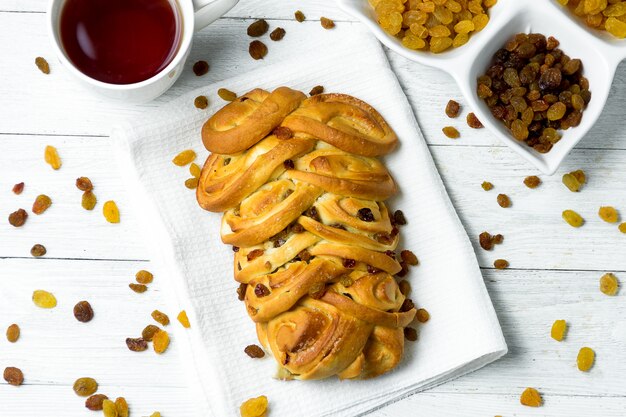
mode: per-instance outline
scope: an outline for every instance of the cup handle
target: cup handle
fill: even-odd
[[[195,30],[198,31],[202,29],[222,16],[226,13],[238,3],[238,0],[193,0],[193,2],[195,13]]]

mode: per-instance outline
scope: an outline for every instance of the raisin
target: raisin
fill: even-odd
[[[206,109],[208,106],[208,99],[206,96],[202,95],[198,96],[194,99],[194,106],[199,109]]]
[[[267,55],[268,49],[266,45],[262,42],[257,40],[250,42],[249,49],[249,53],[252,58],[256,60],[262,59]]]
[[[18,209],[18,210],[10,214],[8,218],[9,224],[10,224],[15,227],[19,227],[23,226],[28,216],[28,213],[23,209]]]
[[[497,269],[501,270],[507,268],[509,265],[508,261],[507,261],[503,259],[498,259],[494,261],[494,267]]]
[[[563,175],[562,180],[563,184],[571,191],[574,192],[578,192],[580,189],[582,184],[581,184],[575,176],[570,173],[567,173]]]
[[[48,309],[56,307],[57,301],[55,297],[52,293],[42,290],[34,290],[32,297],[34,304],[41,308],[45,308]]]
[[[32,208],[32,212],[38,215],[39,215],[45,212],[52,204],[52,200],[46,195],[41,195],[37,196],[34,203],[33,204]]]
[[[355,268],[356,264],[356,260],[352,259],[343,259],[343,266],[346,268],[351,269]]]
[[[106,220],[110,223],[120,223],[120,215],[118,207],[114,201],[111,200],[104,203],[103,208],[103,214]]]
[[[42,245],[40,244],[36,244],[31,248],[30,252],[33,257],[39,257],[44,256],[47,252],[46,248]]]
[[[562,78],[562,74],[560,69],[554,68],[549,68],[542,73],[539,82],[539,88],[542,90],[552,90],[557,88],[561,84]]]
[[[262,249],[254,249],[248,253],[246,257],[249,262],[263,255],[264,254],[264,250]]]
[[[244,350],[244,351],[249,357],[254,358],[262,358],[266,355],[262,348],[257,345],[253,344],[252,345],[248,345]]]
[[[404,296],[408,296],[410,294],[411,288],[410,284],[407,280],[403,280],[399,282],[398,285],[400,291]]]
[[[310,90],[309,95],[312,96],[318,95],[323,93],[324,91],[324,87],[320,85],[317,85]]]
[[[366,208],[360,208],[357,213],[357,217],[362,221],[367,222],[371,222],[375,220],[374,216],[371,210],[372,209]]]
[[[103,400],[103,416],[106,417],[118,417],[117,408],[114,402],[108,399],[104,399],[106,400]]]
[[[493,189],[493,184],[489,182],[485,181],[481,184],[482,189],[486,191],[491,191],[489,190]]]
[[[245,295],[247,288],[247,284],[242,283],[238,286],[237,291],[238,299],[239,301],[243,301],[245,299]]]
[[[161,413],[157,411],[153,413],[148,417],[161,417]]]
[[[48,145],[45,149],[44,156],[45,162],[49,164],[54,170],[58,170],[62,166],[62,162],[60,158],[57,150],[55,147]]]
[[[99,411],[103,409],[103,401],[108,399],[107,395],[101,394],[95,394],[86,399],[85,403],[85,407],[92,411]]]
[[[601,219],[608,223],[617,223],[619,219],[619,215],[617,211],[614,207],[608,206],[602,206],[604,207],[600,207],[598,214]]]
[[[479,236],[479,243],[481,247],[485,250],[492,250],[493,248],[493,242],[494,244],[492,237],[490,233],[485,231],[486,232],[482,232]]]
[[[294,16],[297,22],[302,22],[305,20],[305,16],[302,11],[298,10],[294,13]]]
[[[400,254],[402,260],[407,264],[413,266],[415,266],[419,264],[418,258],[416,256],[412,251],[408,250],[402,250]]]
[[[442,131],[446,137],[453,139],[456,139],[460,137],[460,135],[459,131],[455,128],[451,126],[447,126],[442,129]]]
[[[247,32],[248,36],[255,37],[259,37],[263,35],[267,32],[269,28],[269,24],[263,19],[259,19],[254,22],[247,27]]]
[[[149,284],[153,282],[153,274],[148,271],[144,270],[140,270],[135,274],[135,278],[138,283],[143,284]]]
[[[623,222],[625,223],[621,223],[618,227],[618,230],[622,233],[626,234],[626,222]]]
[[[263,297],[270,295],[270,291],[263,283],[259,283],[255,285],[254,291],[255,295],[260,298]]]
[[[164,326],[169,325],[170,321],[169,317],[164,313],[163,313],[158,310],[154,310],[151,314],[152,318],[159,323]]]
[[[9,384],[15,386],[19,386],[23,384],[24,378],[22,371],[18,368],[14,367],[6,367],[4,371],[3,376],[4,380]]]
[[[49,74],[50,72],[50,68],[48,63],[45,58],[41,57],[36,57],[35,62],[35,63],[37,67],[41,72],[45,74]]]
[[[476,129],[482,128],[484,127],[483,125],[473,112],[471,112],[466,116],[466,121],[469,127]]]
[[[189,189],[196,189],[199,183],[199,178],[191,177],[193,178],[188,178],[184,183],[185,187]]]
[[[189,167],[189,171],[192,176],[199,179],[201,174],[201,170],[199,166],[195,163],[191,163]]]
[[[153,342],[153,348],[156,353],[161,354],[165,352],[169,346],[170,340],[169,336],[167,332],[162,330],[158,330],[154,335],[152,340]]]
[[[460,104],[454,100],[449,100],[446,106],[445,111],[446,115],[450,118],[454,118],[457,117],[460,109]]]
[[[403,301],[402,307],[401,305],[399,312],[406,312],[411,310],[415,308],[415,306],[411,299],[407,298]]]
[[[404,329],[404,335],[407,340],[412,342],[417,341],[418,336],[417,331],[415,328],[407,327],[405,328]]]
[[[563,118],[567,109],[565,104],[561,102],[557,102],[553,104],[552,104],[548,110],[547,111],[547,116],[548,120],[559,120]]]
[[[394,212],[393,219],[393,223],[396,225],[406,225],[407,223],[406,219],[403,212],[401,210],[397,210]]]
[[[340,284],[346,288],[348,288],[352,285],[354,284],[354,280],[347,275],[343,275],[340,280]]]
[[[116,410],[117,410],[118,417],[129,417],[129,408],[126,399],[123,397],[118,397],[115,401]]]
[[[601,292],[607,295],[612,296],[616,295],[619,287],[619,283],[615,275],[611,273],[607,273],[602,276],[600,280],[600,288]]]
[[[93,210],[97,202],[96,196],[91,191],[87,191],[83,193],[82,197],[81,206],[86,210]]]
[[[496,235],[492,237],[492,242],[495,244],[500,244],[503,242],[504,238],[502,234],[496,234]]]
[[[160,329],[160,328],[154,325],[151,324],[147,326],[142,330],[142,338],[147,341],[152,341],[154,334],[156,334]]]
[[[565,210],[562,214],[563,219],[571,226],[576,228],[580,227],[584,224],[584,220],[579,214],[572,210]]]
[[[147,341],[142,338],[127,338],[126,340],[126,344],[129,350],[136,352],[139,352],[147,350],[148,346]]]
[[[19,195],[23,192],[24,186],[24,182],[20,182],[20,183],[15,184],[12,189],[12,192],[17,195]]]
[[[243,402],[240,406],[240,413],[241,417],[265,417],[268,407],[268,400],[266,396],[263,395],[258,397],[249,399]]]
[[[316,299],[321,299],[324,295],[326,292],[326,288],[325,283],[321,282],[320,282],[313,284],[309,289],[308,294],[311,298]]]
[[[335,27],[335,24],[333,20],[325,17],[321,17],[320,20],[321,26],[325,29],[331,29]]]
[[[189,164],[195,160],[196,158],[196,152],[190,149],[187,149],[182,151],[175,156],[172,160],[173,163],[178,166],[185,166]]]
[[[271,133],[275,136],[280,140],[287,140],[292,138],[293,134],[292,130],[287,127],[281,126],[277,126]]]
[[[579,351],[577,358],[577,366],[580,371],[586,372],[590,370],[594,363],[595,357],[595,352],[591,348],[587,347],[582,347]]]
[[[270,34],[270,39],[273,41],[279,41],[283,39],[286,33],[286,31],[282,28],[280,27],[275,28]]]
[[[189,319],[185,310],[183,310],[177,315],[177,319],[184,328],[191,328]]]
[[[534,388],[528,388],[525,389],[521,395],[520,400],[520,404],[531,407],[538,407],[542,405],[543,401],[541,396],[538,391]]]
[[[295,167],[294,162],[290,159],[288,159],[283,162],[283,165],[286,170],[294,169]]]
[[[422,308],[421,308],[417,310],[416,315],[416,319],[421,323],[425,323],[430,319],[430,315],[428,311]]]
[[[538,187],[541,183],[541,181],[539,177],[535,176],[528,176],[523,181],[525,185],[529,188],[533,189]]]
[[[497,202],[500,207],[504,208],[508,208],[511,206],[511,202],[509,197],[505,194],[499,194],[497,197]]]
[[[7,340],[11,343],[16,343],[20,336],[20,329],[18,325],[16,324],[12,324],[7,328],[6,332],[6,336]]]
[[[94,316],[94,312],[89,302],[87,301],[80,301],[74,306],[73,311],[75,318],[79,321],[84,323],[88,322],[92,320]]]
[[[562,341],[564,338],[565,334],[567,330],[567,324],[565,320],[556,320],[553,324],[551,330],[551,338],[552,338],[557,341]]]
[[[90,396],[96,392],[98,388],[98,383],[93,378],[87,377],[83,377],[78,379],[74,382],[73,389],[76,394],[83,397],[87,397]]]
[[[237,94],[234,92],[230,90],[224,88],[220,88],[217,93],[218,95],[222,100],[231,102],[237,99]]]
[[[142,284],[130,283],[129,286],[130,289],[137,293],[142,293],[146,292],[148,288],[146,285]]]
[[[201,76],[206,74],[209,70],[209,65],[206,61],[202,60],[195,62],[192,68],[193,71],[196,76]]]
[[[86,177],[80,177],[76,179],[76,186],[79,190],[84,192],[86,191],[90,191],[93,189],[93,185],[90,179]]]

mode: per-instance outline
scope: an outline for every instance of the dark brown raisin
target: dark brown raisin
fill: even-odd
[[[291,231],[294,233],[298,234],[304,232],[304,227],[298,223],[296,223],[291,227]]]
[[[385,251],[385,254],[393,259],[396,259],[396,255],[394,251],[390,250],[386,250],[388,251]]]
[[[466,119],[468,126],[475,129],[483,128],[483,125],[473,112],[471,112],[467,115]]]
[[[195,62],[193,66],[193,71],[196,76],[201,76],[206,74],[209,70],[209,65],[206,61],[202,60]]]
[[[453,100],[449,100],[449,101],[446,106],[445,111],[446,115],[450,118],[454,118],[457,117],[460,109],[460,104],[457,102]]]
[[[479,235],[479,243],[481,247],[485,250],[489,250],[493,249],[493,243],[492,236],[487,231],[483,232]]]
[[[127,338],[126,340],[126,344],[129,350],[136,352],[139,352],[147,350],[148,346],[147,341],[142,338]]]
[[[91,181],[88,177],[80,177],[76,179],[76,186],[79,190],[84,192],[93,190],[93,185]]]
[[[283,165],[286,170],[294,169],[295,167],[293,160],[289,159],[288,159],[283,162]]]
[[[92,320],[94,316],[94,312],[89,302],[87,301],[79,301],[74,307],[73,311],[75,318],[79,321],[84,323],[88,322]]]
[[[24,380],[23,372],[18,368],[14,367],[6,367],[3,374],[5,381],[11,385],[18,386],[22,384]]]
[[[397,210],[394,212],[393,219],[394,221],[392,222],[396,225],[400,225],[400,226],[408,224],[407,223],[406,218],[401,210]]]
[[[352,269],[353,268],[356,266],[356,260],[352,259],[343,259],[343,266],[346,268]]]
[[[408,250],[402,250],[400,254],[401,258],[405,263],[409,265],[414,266],[418,265],[419,262],[417,257],[416,256],[412,251]]]
[[[411,299],[407,298],[406,298],[403,303],[399,311],[402,312],[406,312],[411,310],[415,308],[415,306]]]
[[[410,284],[407,280],[403,280],[399,282],[398,285],[400,291],[404,296],[408,296],[410,294],[411,288]]]
[[[320,221],[320,218],[317,210],[315,206],[311,206],[304,214],[304,215],[313,219],[313,220]]]
[[[237,252],[238,252],[240,248],[237,246],[232,246],[232,251],[236,253]]]
[[[194,106],[199,109],[206,109],[208,106],[208,100],[206,96],[200,95],[202,96],[199,96],[194,99]]]
[[[242,283],[238,286],[237,291],[238,300],[242,302],[245,298],[245,296],[247,288],[247,284],[243,283]]]
[[[266,45],[262,42],[257,40],[250,42],[249,49],[249,53],[252,58],[256,60],[262,59],[267,55],[268,49]]]
[[[31,255],[35,257],[39,257],[44,256],[47,252],[46,248],[43,245],[39,244],[35,244],[31,249],[30,251]]]
[[[280,27],[275,28],[270,34],[270,39],[273,41],[279,41],[283,39],[286,33],[284,29]]]
[[[302,11],[299,10],[294,13],[294,14],[296,21],[300,22],[300,23],[304,21],[305,20],[305,16]]]
[[[105,395],[103,394],[95,394],[86,399],[85,403],[85,407],[92,411],[99,411],[103,409],[103,401],[109,398]]]
[[[263,297],[270,295],[270,291],[263,283],[259,283],[255,285],[254,291],[255,295],[260,298]]]
[[[21,194],[23,192],[24,186],[25,185],[24,182],[20,182],[20,183],[15,184],[12,189],[12,192],[17,195]]]
[[[418,336],[417,331],[415,328],[407,327],[405,328],[404,329],[404,335],[407,340],[412,342],[417,341]]]
[[[23,226],[26,221],[28,214],[25,210],[20,208],[16,211],[10,214],[8,220],[11,225],[15,227],[19,227]]]
[[[309,95],[312,96],[318,95],[323,93],[324,91],[324,87],[320,85],[317,85],[310,90]]]
[[[362,221],[367,222],[371,222],[375,220],[374,216],[370,208],[362,208],[358,210],[357,217]]]
[[[278,126],[273,130],[272,134],[281,140],[287,140],[292,138],[293,136],[293,132],[287,127],[282,126]]]
[[[302,261],[307,262],[312,258],[312,255],[306,250],[302,250],[298,255],[298,256]]]
[[[259,37],[263,35],[267,32],[269,28],[269,24],[263,19],[259,19],[248,26],[247,31],[248,36],[255,37]]]
[[[263,255],[264,254],[264,250],[262,249],[254,249],[247,254],[247,260],[250,261],[251,261]]]
[[[245,353],[251,358],[262,358],[266,355],[265,354],[264,350],[260,347],[258,345],[252,344],[253,345],[248,345],[244,350]]]

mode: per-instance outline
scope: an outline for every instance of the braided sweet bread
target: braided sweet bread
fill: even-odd
[[[284,378],[319,379],[336,375],[341,378],[362,379],[378,376],[394,368],[401,361],[404,345],[403,329],[414,319],[416,311],[401,292],[393,276],[403,269],[393,253],[398,243],[398,231],[384,202],[398,190],[383,164],[374,158],[392,151],[398,142],[395,134],[375,109],[356,98],[339,94],[325,94],[308,98],[300,92],[281,86],[272,92],[256,89],[225,106],[206,122],[202,130],[203,143],[211,153],[203,167],[197,192],[198,203],[206,210],[223,213],[221,232],[223,242],[235,246],[234,272],[249,315],[256,324],[259,341],[275,356]]]

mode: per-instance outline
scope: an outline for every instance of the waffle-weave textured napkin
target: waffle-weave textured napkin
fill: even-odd
[[[270,399],[271,417],[337,417],[361,415],[414,392],[428,388],[477,369],[505,355],[507,348],[470,243],[444,188],[408,102],[378,42],[371,36],[363,32],[358,34],[359,42],[350,44],[339,42],[325,47],[323,53],[263,68],[189,93],[156,110],[148,112],[141,118],[114,130],[120,164],[125,176],[131,180],[131,189],[149,243],[154,249],[157,272],[168,279],[172,310],[186,309],[192,322],[192,329],[174,334],[174,342],[185,346],[189,369],[198,376],[205,400],[202,416],[236,417],[242,400],[264,394]],[[254,326],[236,295],[231,247],[221,243],[219,234],[221,214],[205,212],[197,206],[194,193],[182,184],[189,175],[187,169],[175,166],[170,160],[181,150],[192,148],[198,153],[198,163],[202,164],[208,153],[201,144],[200,132],[202,124],[225,103],[216,97],[217,88],[224,87],[241,94],[258,86],[270,90],[283,85],[307,92],[315,85],[323,85],[326,91],[351,94],[373,105],[383,116],[398,135],[401,147],[384,159],[402,192],[388,202],[391,209],[402,209],[409,223],[401,229],[401,248],[411,249],[420,258],[420,265],[411,269],[408,278],[412,287],[412,300],[432,314],[429,322],[419,326],[419,341],[406,343],[405,357],[396,370],[376,379],[364,381],[281,381],[274,379],[276,365],[271,355],[253,361],[243,353],[244,346],[257,342]],[[201,94],[210,98],[210,107],[202,111],[193,106],[194,98]]]

